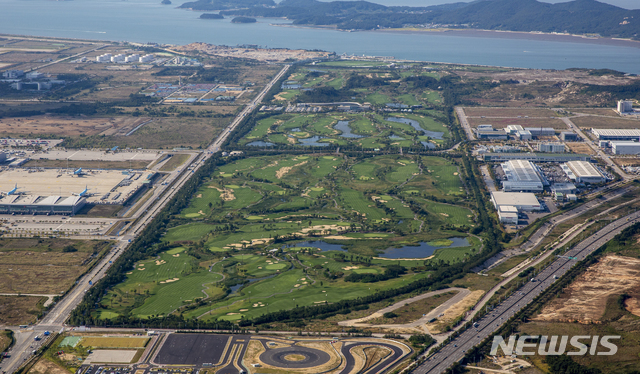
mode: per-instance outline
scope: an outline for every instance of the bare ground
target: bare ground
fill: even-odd
[[[604,258],[598,263],[592,266],[566,289],[559,297],[548,304],[534,320],[541,321],[560,321],[567,322],[576,321],[584,324],[601,322],[606,309],[608,300],[613,296],[628,293],[632,297],[626,301],[634,311],[639,296],[638,292],[640,288],[640,259],[612,255]]]

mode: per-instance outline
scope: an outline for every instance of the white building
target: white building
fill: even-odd
[[[623,113],[628,113],[633,112],[633,101],[627,100],[619,100],[617,104],[617,111],[622,114]]]
[[[634,129],[592,129],[592,133],[600,140],[609,140],[632,141],[638,141],[640,138],[640,130]]]
[[[2,73],[3,77],[7,79],[16,79],[22,77],[24,74],[23,70],[9,70]]]
[[[151,62],[155,60],[155,56],[151,54],[147,54],[147,55],[142,56],[139,58],[139,62],[144,63],[146,63]]]
[[[126,58],[127,57],[123,54],[119,54],[111,57],[111,62],[117,63],[118,62],[124,62]]]
[[[563,153],[565,152],[565,148],[564,144],[560,143],[539,143],[538,146],[538,150],[539,152],[552,153]]]
[[[555,129],[548,127],[529,127],[525,128],[525,130],[530,132],[533,137],[548,136],[554,136],[555,134]]]
[[[506,224],[518,225],[518,209],[514,206],[500,206],[498,209],[498,215],[501,223]]]
[[[45,75],[45,74],[35,71],[33,71],[28,73],[24,76],[28,79],[39,79],[44,77]]]
[[[610,142],[612,149],[612,153],[618,155],[635,155],[640,154],[640,143],[631,141],[612,141]]]
[[[112,55],[110,53],[106,53],[99,56],[96,56],[96,62],[110,62],[111,60]]]
[[[494,191],[491,194],[491,201],[498,212],[503,206],[513,206],[519,211],[538,211],[542,209],[539,201],[533,193],[521,193]]]
[[[129,63],[130,62],[138,62],[140,58],[140,55],[136,54],[131,54],[133,55],[130,55],[125,58],[125,62]]]
[[[515,134],[516,138],[520,140],[532,140],[532,134],[530,131],[526,130],[520,130],[522,131],[517,131]]]
[[[491,124],[480,124],[482,125],[478,125],[477,128],[478,131],[493,131],[493,128]]]
[[[570,194],[576,192],[576,186],[572,183],[554,183],[551,187],[551,191],[554,193]]]
[[[571,161],[566,163],[561,166],[563,170],[567,175],[570,179],[574,180],[579,183],[601,183],[606,181],[603,175],[596,169],[594,165],[589,162],[583,161]]]
[[[524,131],[524,128],[520,125],[508,125],[504,132],[506,132],[511,135],[515,135],[518,131]]]
[[[502,183],[503,189],[506,192],[513,192],[518,191],[522,192],[526,191],[531,192],[541,192],[544,188],[544,180],[538,168],[532,162],[524,160],[511,160],[501,165],[507,180]]]

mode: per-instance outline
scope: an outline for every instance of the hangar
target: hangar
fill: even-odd
[[[75,196],[66,197],[54,196],[22,195],[8,195],[0,199],[0,213],[5,214],[49,214],[72,215],[76,214],[86,203],[85,197]]]

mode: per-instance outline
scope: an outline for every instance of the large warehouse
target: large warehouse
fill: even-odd
[[[598,140],[609,140],[632,141],[636,141],[640,140],[640,130],[634,129],[593,129],[592,132]]]
[[[598,171],[594,165],[588,162],[582,161],[571,161],[562,165],[562,168],[569,178],[579,183],[601,183],[606,181],[603,175]]]
[[[18,195],[7,195],[0,199],[0,213],[7,214],[52,214],[73,215],[80,211],[86,203],[86,199],[82,197],[76,196],[64,197],[56,196]]]
[[[536,166],[529,161],[523,160],[511,160],[501,165],[507,179],[502,185],[505,192],[518,191],[542,192],[544,188],[544,179]]]
[[[640,154],[640,142],[626,141],[612,141],[610,142],[612,149],[612,153],[618,155],[635,155]]]
[[[493,191],[491,194],[491,199],[496,210],[501,211],[501,207],[508,206],[515,207],[519,211],[537,211],[541,210],[541,206],[536,196],[532,193],[517,193],[509,192]]]

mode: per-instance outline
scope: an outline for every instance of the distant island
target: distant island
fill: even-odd
[[[254,18],[249,17],[245,17],[239,16],[241,17],[237,17],[233,18],[231,22],[234,23],[255,23],[258,21]]]
[[[166,5],[170,5],[173,3],[169,0],[162,0],[161,3],[161,4]]]
[[[323,2],[316,0],[283,0],[277,4],[272,0],[198,0],[185,3],[180,7],[196,10],[220,10],[221,14],[231,16],[285,18],[292,20],[294,25],[332,27],[342,30],[365,30],[415,28],[430,29],[476,29],[510,31],[579,34],[593,36],[628,38],[640,40],[640,10],[628,10],[593,0],[577,0],[561,3],[551,4],[533,0],[488,0],[466,3],[462,2],[425,7],[387,6],[365,1],[341,1]]]
[[[216,13],[203,13],[205,14],[201,14],[199,18],[202,19],[224,19],[224,16],[221,15]]]

